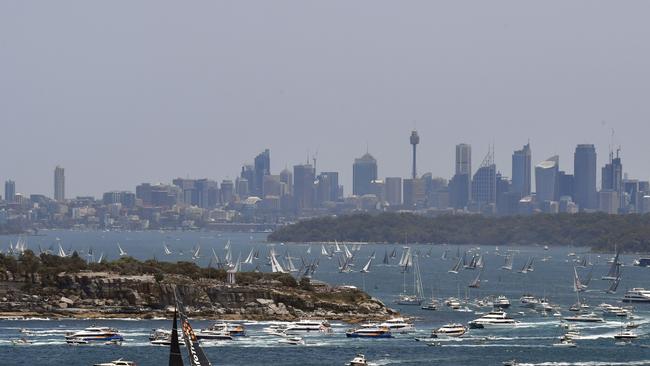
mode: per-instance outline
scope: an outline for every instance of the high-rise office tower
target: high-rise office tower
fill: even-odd
[[[235,186],[232,180],[222,180],[221,184],[220,185],[220,197],[221,203],[225,205],[234,201],[234,196]]]
[[[522,197],[530,195],[531,191],[531,154],[530,143],[524,145],[522,149],[514,151],[512,158],[512,178],[511,191],[519,193]]]
[[[319,176],[326,177],[328,182],[327,185],[329,188],[323,192],[323,196],[327,198],[327,201],[331,201],[333,202],[339,199],[339,172],[321,172]]]
[[[558,177],[559,185],[559,194],[558,192],[560,198],[565,197],[570,197],[573,201],[574,193],[574,176],[570,174],[566,174],[564,171],[559,171],[559,179]]]
[[[410,143],[412,146],[412,179],[416,180],[417,176],[416,157],[416,147],[418,143],[419,145],[420,139],[418,133],[414,129],[411,134],[410,139]]]
[[[574,199],[581,210],[592,210],[597,208],[596,173],[597,165],[597,156],[595,148],[593,144],[581,144],[576,147],[574,155],[574,187],[575,195]]]
[[[608,190],[615,191],[621,193],[623,186],[623,170],[621,160],[617,151],[616,157],[615,158],[613,152],[610,153],[609,163],[602,168],[601,185],[601,190]]]
[[[13,203],[15,200],[16,193],[15,182],[12,180],[7,180],[5,183],[5,201],[9,203]]]
[[[472,177],[471,154],[471,146],[468,144],[462,143],[457,145],[456,144],[455,167],[455,175],[452,179],[454,184],[452,196],[453,194],[454,198],[450,200],[454,202],[453,206],[457,208],[465,207],[472,198],[471,177]],[[467,184],[464,186],[459,184],[463,182]]]
[[[472,190],[471,201],[476,204],[479,211],[483,211],[486,206],[496,204],[496,166],[494,163],[492,152],[489,152],[480,167],[474,175],[472,181]]]
[[[247,188],[245,194],[239,191],[239,184],[238,187],[238,193],[240,197],[256,196],[261,196],[261,191],[258,195],[254,193],[255,175],[255,170],[253,165],[244,165],[241,170],[240,177],[246,180],[247,184]]]
[[[59,201],[60,202],[65,200],[65,183],[64,168],[60,167],[61,166],[56,166],[54,173],[54,197],[55,201]]]
[[[280,181],[286,185],[286,194],[291,195],[293,194],[293,176],[291,172],[287,169],[286,168],[280,172]]]
[[[456,174],[467,174],[471,176],[472,172],[471,163],[471,145],[462,143],[457,145],[456,146],[455,171]]]
[[[556,155],[545,160],[536,165],[535,169],[536,191],[536,197],[539,202],[550,201],[559,201],[559,157]]]
[[[254,158],[254,168],[255,174],[253,190],[253,194],[259,197],[263,197],[263,186],[264,176],[270,174],[270,149],[266,149]]]
[[[398,177],[386,177],[384,183],[385,199],[388,204],[392,206],[398,206],[402,204],[402,178]]]
[[[372,192],[371,182],[377,179],[377,161],[373,156],[366,152],[362,157],[355,159],[353,166],[353,195],[360,196],[367,194],[371,194]]]
[[[313,167],[311,164],[303,164],[299,165],[295,165],[293,173],[294,181],[294,200],[296,212],[299,214],[304,210],[308,210],[314,208],[314,187],[315,175]]]

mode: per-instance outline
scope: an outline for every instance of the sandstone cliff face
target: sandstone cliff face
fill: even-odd
[[[0,303],[0,311],[32,310],[37,312],[52,311],[88,311],[110,313],[146,314],[150,316],[165,314],[175,303],[175,288],[190,313],[198,316],[243,319],[272,320],[292,320],[309,316],[333,319],[362,321],[387,318],[395,313],[379,301],[358,290],[332,288],[327,286],[305,289],[284,286],[279,283],[269,282],[240,286],[229,286],[215,280],[193,281],[183,276],[167,276],[159,282],[151,275],[123,276],[111,273],[90,273],[60,274],[57,279],[57,286],[33,291],[29,296],[14,291],[12,298]]]

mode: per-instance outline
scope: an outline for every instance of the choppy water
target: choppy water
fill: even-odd
[[[441,298],[456,296],[473,298],[491,295],[507,295],[513,304],[508,312],[522,322],[513,330],[472,330],[462,339],[441,342],[441,346],[435,347],[415,341],[415,337],[427,337],[432,329],[448,322],[466,322],[480,316],[470,312],[453,312],[443,306],[437,311],[427,311],[414,307],[391,304],[406,282],[407,290],[412,286],[412,274],[402,275],[398,266],[373,265],[369,274],[361,275],[358,271],[372,252],[376,252],[376,263],[380,263],[386,250],[392,250],[393,245],[364,245],[356,254],[356,273],[338,273],[336,259],[321,258],[315,278],[334,284],[346,284],[358,286],[405,314],[416,316],[416,334],[398,335],[393,339],[347,339],[344,334],[347,324],[334,323],[334,333],[327,335],[307,335],[305,346],[280,345],[277,338],[266,334],[261,330],[270,323],[245,323],[249,336],[232,341],[204,345],[207,355],[215,365],[343,365],[360,351],[377,365],[500,365],[503,361],[515,358],[525,365],[650,365],[650,305],[637,305],[635,312],[640,338],[626,346],[616,345],[613,337],[622,326],[618,319],[608,319],[605,323],[580,325],[581,335],[575,350],[552,347],[562,333],[558,318],[542,316],[517,305],[519,297],[526,292],[548,297],[552,303],[562,305],[564,315],[568,314],[567,308],[577,300],[572,290],[573,265],[566,253],[575,252],[581,255],[587,250],[580,248],[552,248],[548,251],[535,247],[517,248],[513,272],[502,271],[503,257],[497,255],[494,247],[482,247],[486,264],[481,288],[466,292],[467,285],[476,275],[476,271],[465,270],[456,275],[447,273],[455,261],[440,259],[444,250],[449,250],[449,257],[455,257],[457,246],[413,245],[420,251],[419,261],[426,294]],[[0,320],[0,365],[88,365],[120,358],[137,361],[139,365],[163,365],[167,363],[168,348],[149,346],[148,335],[151,328],[170,327],[170,321],[162,320],[139,321],[119,320],[94,321],[72,320]],[[97,257],[102,250],[109,259],[117,258],[117,241],[131,255],[140,259],[156,257],[160,260],[190,260],[191,248],[200,243],[203,255],[198,262],[206,266],[213,247],[223,258],[225,241],[231,239],[234,257],[246,257],[251,247],[259,247],[262,254],[267,252],[264,234],[125,232],[74,232],[50,231],[44,236],[27,238],[29,247],[37,250],[39,243],[43,250],[56,243],[57,236],[64,248],[85,251],[92,245]],[[594,278],[589,290],[581,295],[593,307],[603,302],[617,304],[627,287],[650,287],[650,269],[625,266],[618,294],[603,293],[609,283],[598,279],[607,272],[609,255],[599,256],[592,254],[589,259],[594,263]],[[64,332],[83,328],[94,324],[116,327],[124,334],[126,341],[122,346],[67,346],[64,342]],[[278,245],[275,250],[282,256],[287,249],[295,257],[314,258],[320,254],[320,245],[312,245],[311,255],[306,254],[308,244]],[[14,347],[9,340],[20,337],[20,328],[29,328],[34,345]],[[534,272],[522,274],[516,272],[530,255],[537,258]],[[169,244],[175,254],[168,256],[163,254],[162,241]],[[7,248],[12,237],[0,237],[0,248]],[[208,326],[208,321],[193,321],[194,328]],[[633,256],[623,256],[624,263],[631,264]],[[267,271],[271,269],[261,261],[260,268]],[[391,262],[396,264],[402,247],[398,245],[398,257]],[[584,278],[588,270],[578,269]],[[552,257],[543,263],[540,259],[545,256]],[[462,252],[473,246],[460,246]],[[245,265],[244,269],[254,269],[254,265]]]

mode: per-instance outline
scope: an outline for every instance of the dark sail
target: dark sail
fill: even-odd
[[[183,360],[182,355],[180,349],[178,334],[177,327],[177,313],[175,310],[174,314],[172,331],[171,336],[171,342],[169,360],[169,366],[183,366]]]
[[[182,333],[189,354],[190,366],[211,366],[211,364],[202,350],[199,345],[199,342],[193,330],[185,313],[183,305],[177,297],[176,301],[181,323]]]

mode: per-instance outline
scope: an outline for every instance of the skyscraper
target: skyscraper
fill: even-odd
[[[536,197],[539,202],[550,201],[559,201],[559,157],[556,155],[545,160],[536,165],[535,169],[536,189]]]
[[[60,202],[65,200],[65,183],[64,168],[60,167],[61,166],[56,166],[54,173],[54,197],[55,201],[59,201]]]
[[[414,130],[411,134],[410,139],[410,143],[412,146],[412,178],[414,181],[417,177],[416,156],[416,147],[420,140],[418,133]]]
[[[471,176],[472,172],[471,161],[471,145],[463,143],[456,145],[455,171],[456,174],[467,174]]]
[[[468,202],[472,199],[471,179],[472,175],[471,158],[471,146],[468,144],[462,143],[457,145],[456,144],[455,167],[455,175],[452,179],[451,196],[452,206],[456,208],[461,208],[466,207]],[[466,183],[466,185],[462,185],[461,183]]]
[[[476,204],[479,211],[485,211],[489,205],[495,206],[496,201],[496,166],[493,160],[493,156],[490,151],[486,156],[481,166],[474,175],[472,181],[472,192],[471,201]]]
[[[620,193],[623,187],[623,171],[621,159],[617,153],[615,158],[612,151],[610,154],[610,158],[609,163],[602,168],[601,185],[601,190],[608,190],[615,191]]]
[[[255,174],[253,189],[253,194],[259,197],[263,197],[263,186],[264,176],[270,174],[270,149],[265,149],[264,151],[256,156],[254,160],[254,168]]]
[[[15,200],[16,193],[15,182],[12,180],[7,180],[5,183],[5,201],[9,203],[13,203]]]
[[[524,145],[522,149],[514,151],[512,158],[512,180],[511,191],[519,193],[522,197],[530,195],[531,191],[531,154],[530,143]]]
[[[308,210],[314,208],[314,187],[315,175],[313,167],[311,164],[303,164],[299,165],[295,165],[293,174],[294,180],[294,199],[296,212],[299,214],[304,210]]]
[[[280,173],[280,181],[286,185],[286,194],[291,195],[293,194],[293,177],[292,172],[285,168]]]
[[[377,162],[375,158],[367,152],[362,157],[355,159],[353,166],[353,194],[359,196],[372,193],[372,189],[371,182],[377,179]]]
[[[575,150],[574,157],[574,187],[575,195],[574,199],[581,210],[592,210],[598,208],[597,201],[596,180],[597,158],[595,148],[593,144],[578,144]]]
[[[398,206],[402,204],[402,178],[398,177],[387,177],[384,184],[385,184],[384,188],[385,192],[385,199],[388,204],[392,206]]]

